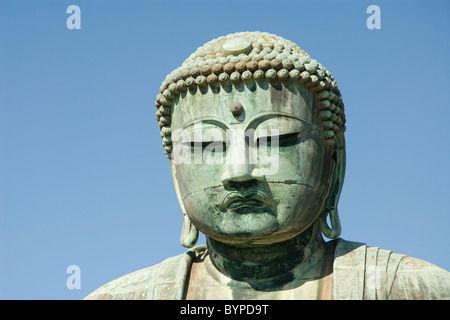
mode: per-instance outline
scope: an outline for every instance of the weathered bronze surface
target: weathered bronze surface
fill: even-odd
[[[165,152],[170,161],[175,190],[183,214],[182,245],[192,248],[185,254],[170,258],[159,264],[116,279],[90,294],[88,299],[450,299],[450,276],[447,271],[424,261],[382,249],[340,239],[341,228],[337,209],[345,172],[345,114],[341,94],[331,73],[292,42],[268,33],[242,32],[215,39],[200,48],[164,81],[156,98],[157,116]],[[207,246],[195,246],[199,230],[207,236]],[[333,240],[325,241],[322,235]]]

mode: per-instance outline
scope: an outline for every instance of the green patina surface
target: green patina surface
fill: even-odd
[[[181,243],[187,247],[194,247],[200,231],[206,235],[207,246],[170,259],[159,265],[128,275],[102,287],[87,298],[164,299],[450,299],[450,277],[448,272],[423,261],[388,251],[342,240],[324,242],[323,235],[332,239],[339,237],[341,228],[337,209],[345,174],[345,118],[342,97],[333,76],[321,65],[293,43],[277,36],[258,32],[243,32],[216,39],[201,47],[163,82],[156,100],[157,114],[165,153],[169,158],[175,190],[183,216]]]

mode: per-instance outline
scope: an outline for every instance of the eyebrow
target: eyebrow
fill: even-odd
[[[279,117],[281,116],[294,119],[306,124],[311,125],[313,125],[311,123],[299,117],[292,114],[281,112],[274,112],[268,111],[270,112],[266,112],[260,113],[256,115],[252,118],[250,120],[246,126],[245,129],[246,130],[256,123],[260,122],[261,123],[267,120]]]
[[[198,119],[197,119],[190,122],[183,127],[183,129],[185,129],[189,127],[194,125],[195,123],[200,122],[203,124],[214,124],[226,130],[227,129],[229,129],[229,126],[220,119],[219,118],[209,117],[203,117]]]
[[[254,124],[259,122],[261,123],[267,120],[279,117],[281,116],[294,119],[306,124],[311,125],[311,123],[299,117],[292,114],[281,112],[275,112],[269,111],[267,112],[263,112],[258,114],[251,118],[245,127],[245,130],[251,128]],[[198,122],[209,124],[214,124],[226,130],[231,128],[227,124],[220,119],[219,118],[211,117],[206,116],[192,121],[185,125],[182,129],[185,129],[193,125]]]

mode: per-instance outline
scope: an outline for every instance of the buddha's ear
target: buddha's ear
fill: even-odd
[[[197,243],[198,237],[198,231],[196,227],[192,223],[189,218],[187,214],[180,194],[177,176],[176,175],[176,168],[174,164],[170,161],[173,182],[176,195],[178,201],[182,212],[183,218],[183,223],[180,241],[183,247],[189,248],[193,247]]]
[[[344,134],[340,132],[335,135],[335,145],[332,151],[332,157],[335,164],[332,175],[332,179],[329,194],[323,211],[319,219],[322,231],[325,236],[331,239],[337,238],[341,233],[341,226],[338,211],[338,204],[344,180],[346,163],[345,142]],[[331,229],[327,223],[327,215],[331,216],[330,217]]]

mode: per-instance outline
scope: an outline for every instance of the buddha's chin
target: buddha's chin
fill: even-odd
[[[248,242],[254,240],[262,239],[267,237],[279,230],[279,224],[275,216],[270,212],[262,212],[259,210],[249,210],[244,213],[232,210],[228,210],[222,214],[223,216],[219,225],[219,235],[212,237],[228,242]]]

